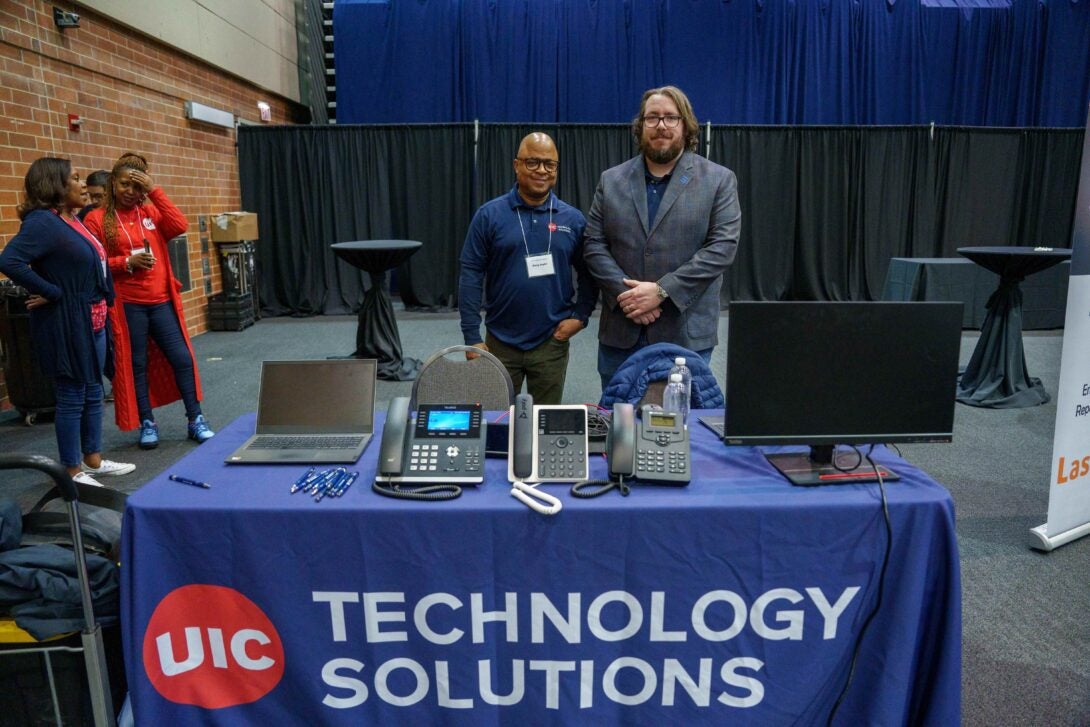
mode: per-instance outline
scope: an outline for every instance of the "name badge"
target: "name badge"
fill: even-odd
[[[527,267],[528,277],[531,278],[551,276],[555,274],[554,264],[553,259],[550,253],[541,253],[543,254],[529,255],[525,257]]]

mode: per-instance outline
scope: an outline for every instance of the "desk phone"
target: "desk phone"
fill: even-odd
[[[529,394],[519,394],[511,411],[512,423],[510,427],[509,476],[510,481],[559,483],[564,482],[579,482],[588,479],[588,421],[586,407],[578,405],[535,405]]]
[[[689,434],[680,413],[662,411],[650,405],[642,406],[640,420],[636,422],[633,404],[619,403],[614,405],[607,449],[611,476],[628,476],[642,482],[679,485],[689,484],[691,477],[691,464]]]
[[[377,481],[396,483],[443,483],[476,484],[483,482],[483,468],[487,422],[483,419],[481,404],[420,404],[416,413],[410,416],[408,397],[398,397],[391,402],[383,432],[378,468]]]

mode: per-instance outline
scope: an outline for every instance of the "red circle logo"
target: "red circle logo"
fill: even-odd
[[[284,652],[281,640],[272,623],[261,609],[249,599],[234,589],[209,585],[189,585],[174,590],[161,601],[153,613],[144,636],[143,655],[145,671],[157,691],[168,701],[214,709],[249,703],[260,699],[278,684],[284,673]]]

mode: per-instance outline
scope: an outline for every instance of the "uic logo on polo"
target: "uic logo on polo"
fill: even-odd
[[[176,589],[163,598],[153,613],[144,636],[143,657],[145,671],[156,690],[167,700],[209,708],[220,708],[253,702],[268,694],[279,682],[284,672],[284,650],[279,634],[264,612],[252,601],[234,589],[210,585],[188,585]]]

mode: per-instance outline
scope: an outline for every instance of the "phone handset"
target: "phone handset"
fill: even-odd
[[[634,406],[629,403],[619,403],[614,403],[611,422],[607,437],[607,457],[611,476],[624,476],[629,477],[634,474],[636,462],[636,427]]]
[[[403,468],[404,455],[407,439],[410,397],[396,397],[391,402],[388,408],[382,436],[379,458],[378,471],[380,475],[391,476],[401,475]]]
[[[518,394],[510,413],[509,438],[509,480],[513,482],[529,479],[533,476],[533,441],[535,432],[534,409],[532,396],[528,394]]]

